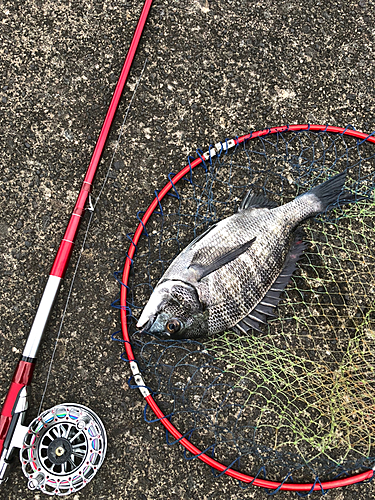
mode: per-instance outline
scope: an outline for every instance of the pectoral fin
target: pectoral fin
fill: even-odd
[[[223,266],[234,260],[249,249],[249,247],[255,242],[256,238],[255,236],[254,238],[247,242],[235,248],[229,252],[220,255],[214,260],[209,264],[205,266],[199,263],[193,261],[188,268],[194,272],[198,282],[210,274],[214,272]]]

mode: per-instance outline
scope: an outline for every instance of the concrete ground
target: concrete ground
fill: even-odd
[[[105,423],[108,435],[108,456],[96,478],[72,498],[77,499],[224,499],[266,498],[266,492],[253,487],[243,492],[231,478],[213,479],[211,471],[197,461],[186,462],[179,447],[168,447],[160,425],[144,423],[142,396],[128,388],[129,368],[120,358],[120,347],[109,338],[119,325],[118,311],[109,308],[119,288],[112,274],[122,267],[127,246],[126,234],[135,230],[137,210],[147,207],[155,189],[164,185],[167,173],[186,164],[186,155],[225,138],[274,125],[311,122],[344,126],[348,124],[368,133],[375,129],[374,55],[375,0],[339,0],[313,1],[155,0],[95,183],[101,185],[115,145],[118,131],[146,58],[147,63],[129,115],[120,148],[92,223],[57,348],[42,409],[67,401],[82,403],[97,412]],[[1,312],[0,323],[1,399],[5,396],[14,366],[21,353],[51,265],[89,161],[141,10],[141,2],[118,0],[86,0],[66,1],[38,0],[0,1],[0,234]],[[46,332],[33,383],[29,419],[36,417],[77,255],[76,251]],[[38,499],[44,496],[28,490],[19,464],[0,491],[0,499]],[[375,498],[373,482],[326,493],[329,500]],[[296,498],[294,493],[278,493],[279,499]],[[84,222],[79,241],[83,242]]]

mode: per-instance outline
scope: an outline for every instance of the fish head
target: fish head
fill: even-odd
[[[152,294],[141,315],[137,324],[137,328],[141,329],[145,332],[153,334],[164,339],[183,339],[199,337],[208,333],[208,311],[204,311],[199,299],[198,294],[195,287],[184,282],[171,280],[168,280],[157,285]]]

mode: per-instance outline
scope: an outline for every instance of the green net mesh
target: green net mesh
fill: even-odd
[[[197,446],[226,465],[252,475],[261,474],[280,482],[287,477],[295,481],[310,482],[327,480],[373,467],[375,462],[375,368],[373,358],[375,343],[375,207],[373,193],[375,170],[375,145],[345,135],[307,132],[282,133],[250,141],[229,151],[223,151],[189,173],[171,191],[151,217],[139,242],[128,286],[128,308],[133,350],[146,382],[159,406],[177,428]],[[197,341],[163,341],[136,331],[135,324],[155,285],[173,258],[195,237],[213,223],[232,214],[248,190],[261,191],[274,201],[284,203],[344,169],[348,172],[346,188],[368,198],[354,204],[336,207],[302,224],[308,247],[277,309],[277,317],[269,321],[262,333],[240,336],[232,332]],[[145,419],[154,420],[146,407]]]

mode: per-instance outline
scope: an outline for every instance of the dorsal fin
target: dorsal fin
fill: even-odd
[[[262,193],[255,193],[250,190],[243,199],[238,211],[247,210],[253,208],[266,208],[271,209],[275,208],[279,206],[276,202],[270,200]]]
[[[307,244],[301,240],[301,234],[299,233],[296,237],[294,242],[290,249],[281,272],[265,295],[252,311],[232,328],[238,333],[249,333],[253,329],[261,331],[261,324],[267,323],[268,317],[275,317],[273,312],[279,302],[281,294],[289,282],[296,268],[297,262],[307,247]]]

